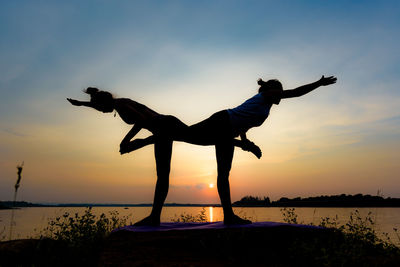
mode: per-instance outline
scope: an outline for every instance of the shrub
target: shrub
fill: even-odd
[[[207,222],[206,209],[203,207],[199,214],[195,215],[183,213],[178,216],[176,214],[174,219],[171,220],[174,222],[180,222],[184,223],[193,222]]]
[[[298,224],[298,216],[295,212],[295,208],[289,208],[285,207],[280,209],[281,212],[283,217],[283,221],[287,223],[294,224]]]
[[[108,234],[110,234],[113,229],[127,225],[130,215],[121,217],[117,211],[113,211],[109,212],[109,217],[103,213],[98,217],[92,213],[92,207],[87,207],[82,216],[77,213],[70,215],[67,211],[61,216],[49,220],[48,225],[41,233],[41,238],[49,238],[67,243],[69,246],[78,248],[95,246],[97,244],[101,243]]]
[[[337,214],[334,218],[326,217],[321,219],[318,226],[326,228],[330,228],[332,234],[330,238],[323,238],[322,236],[310,243],[299,240],[293,243],[290,249],[294,254],[309,258],[328,266],[391,266],[392,262],[396,262],[400,256],[400,248],[392,243],[387,234],[385,239],[380,238],[375,230],[375,221],[370,212],[366,217],[362,217],[357,209],[349,215],[350,216],[347,222],[343,224],[339,224]],[[297,216],[294,208],[285,208],[281,210],[285,222],[290,223],[298,223]]]

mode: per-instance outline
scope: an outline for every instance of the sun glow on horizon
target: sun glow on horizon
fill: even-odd
[[[212,188],[210,189],[214,188],[214,184],[212,183],[211,183],[209,184],[209,188]]]

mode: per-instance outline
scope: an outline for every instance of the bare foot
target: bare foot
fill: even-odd
[[[242,148],[245,152],[246,151],[253,153],[259,160],[261,158],[262,154],[261,149],[256,145],[253,142],[249,141],[244,144]]]
[[[233,217],[224,218],[224,224],[227,225],[241,225],[249,224],[253,223],[249,220],[243,219],[236,215],[231,216]]]
[[[134,226],[159,226],[160,224],[160,218],[158,218],[158,219],[151,216],[149,216],[135,223]]]
[[[119,151],[121,155],[132,152],[133,151],[141,148],[146,145],[145,139],[142,139],[138,138],[126,143],[121,143],[120,145],[120,149]]]
[[[261,158],[262,154],[261,150],[257,145],[253,144],[253,147],[252,145],[249,151],[252,153],[259,159]]]

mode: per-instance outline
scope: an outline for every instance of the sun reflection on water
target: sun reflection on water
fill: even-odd
[[[209,222],[213,222],[213,207],[209,207]]]

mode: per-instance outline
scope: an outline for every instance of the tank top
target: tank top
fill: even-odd
[[[259,126],[265,121],[269,114],[270,110],[272,106],[272,103],[266,103],[262,94],[259,93],[235,108],[227,110],[229,114],[233,132],[235,136],[247,132],[250,128]]]

